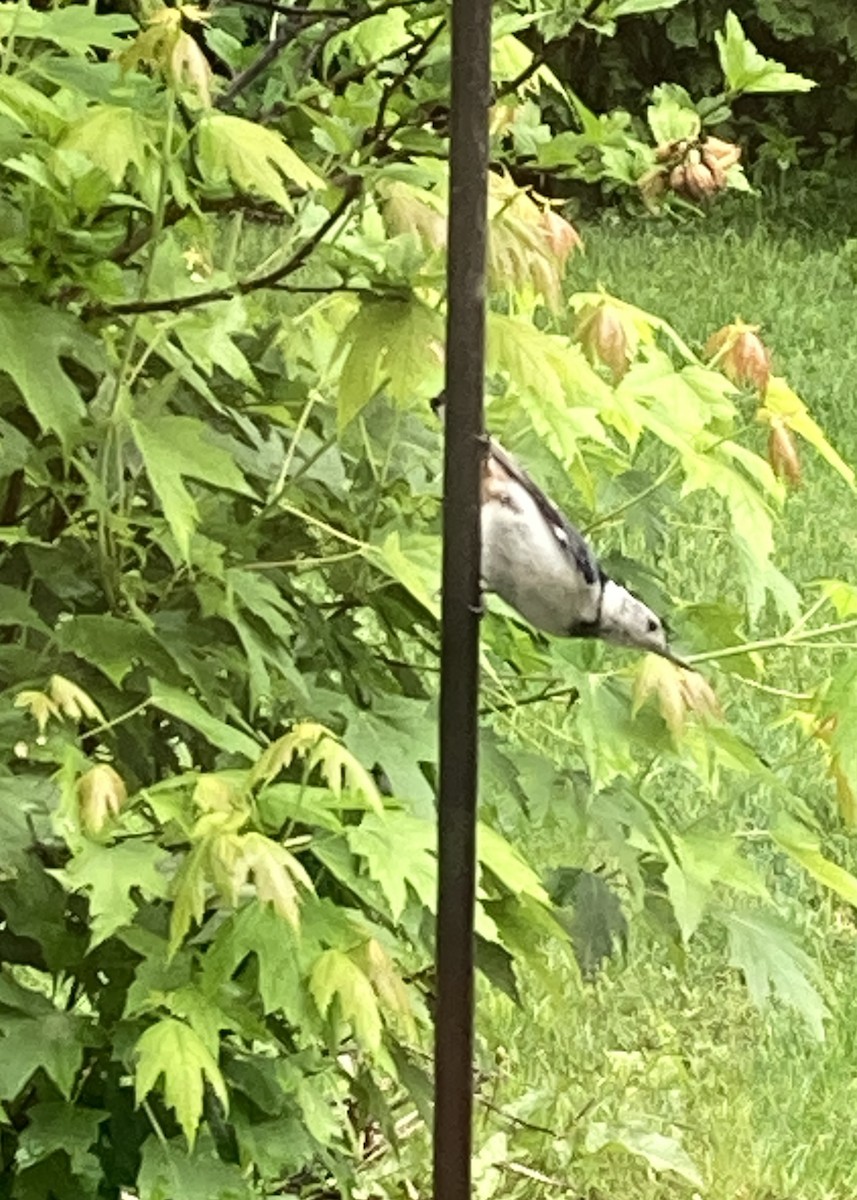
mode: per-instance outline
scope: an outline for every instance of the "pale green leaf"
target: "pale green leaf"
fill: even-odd
[[[149,158],[154,149],[151,130],[143,114],[135,108],[113,105],[99,105],[87,110],[83,118],[71,125],[60,144],[60,148],[84,154],[94,165],[104,171],[117,188],[126,176],[129,165],[133,165],[141,175],[149,168]]]
[[[230,180],[241,190],[270,198],[287,211],[292,211],[292,202],[284,184],[285,179],[303,189],[324,188],[324,182],[287,144],[277,132],[260,124],[235,116],[214,112],[206,115],[198,124],[198,160],[205,179],[217,184]]]
[[[811,979],[818,973],[815,965],[795,941],[790,931],[777,919],[757,909],[723,912],[721,917],[728,934],[730,964],[742,971],[750,996],[758,1008],[763,1009],[773,995],[800,1014],[817,1040],[824,1040],[824,1019],[828,1014],[823,1000]]]
[[[684,0],[616,0],[612,3],[608,0],[607,9],[607,14],[614,20],[624,16],[635,15],[647,12],[663,10],[672,8],[684,2]],[[601,14],[599,9],[599,19]]]
[[[526,894],[546,905],[549,905],[549,898],[538,876],[515,847],[500,834],[484,823],[480,821],[477,836],[477,855],[482,866],[490,871],[506,889],[516,895]]]
[[[701,127],[701,119],[685,89],[675,84],[661,84],[652,91],[653,103],[647,108],[647,119],[656,143],[661,144],[683,139],[695,139],[699,134]]]
[[[821,852],[818,838],[804,825],[784,814],[777,821],[771,832],[774,843],[822,885],[836,893],[857,909],[857,878],[844,868],[826,858]]]
[[[367,814],[359,825],[345,828],[345,835],[352,851],[365,859],[369,875],[378,883],[388,902],[393,920],[398,922],[405,908],[409,885],[424,905],[433,911],[435,906],[436,874],[435,844],[436,836],[434,823],[395,810],[381,814]]]
[[[720,64],[730,92],[806,92],[816,86],[814,82],[798,74],[788,72],[781,63],[761,55],[744,33],[739,18],[730,10],[726,16],[724,33],[715,32]]]
[[[857,615],[857,586],[847,581],[838,579],[823,579],[818,581],[822,592],[830,601],[833,605],[838,618],[842,620]]]
[[[169,956],[174,955],[193,923],[201,923],[205,908],[205,901],[208,889],[208,883],[206,873],[206,844],[200,841],[186,855],[173,881],[173,892],[174,898],[170,916]]]
[[[401,584],[426,610],[435,616],[439,616],[440,550],[437,537],[412,530],[397,530],[388,534],[377,548],[379,565],[384,572]]]
[[[0,5],[0,39],[12,36],[24,39],[38,39],[53,42],[71,55],[84,56],[91,47],[113,51],[120,49],[127,43],[119,35],[138,31],[137,21],[129,15],[97,13],[87,6],[75,5],[44,11],[37,11],[21,4],[8,3]]]
[[[154,1088],[160,1077],[164,1078],[163,1092],[166,1103],[173,1108],[189,1144],[193,1145],[201,1118],[204,1084],[208,1080],[224,1107],[228,1108],[229,1101],[226,1086],[216,1061],[198,1034],[183,1022],[170,1017],[159,1021],[145,1030],[136,1043],[135,1095],[138,1103]]]
[[[678,1175],[699,1190],[704,1189],[704,1183],[698,1169],[677,1138],[657,1133],[643,1120],[630,1120],[616,1123],[594,1122],[589,1125],[585,1140],[585,1150],[592,1155],[604,1149],[620,1149],[641,1158],[656,1172],[670,1171]]]
[[[442,316],[412,296],[401,300],[387,299],[364,301],[341,333],[338,352],[347,351],[341,370],[338,398],[338,426],[341,431],[361,412],[377,392],[383,390],[397,403],[410,405],[422,394],[427,399],[437,391],[442,369],[441,345],[443,337]]]
[[[382,1024],[376,996],[368,978],[347,955],[336,949],[329,949],[321,954],[313,967],[309,987],[314,1000],[322,1016],[327,1015],[335,998],[338,1002],[339,1013],[343,1020],[351,1022],[356,1038],[367,1050],[378,1050],[381,1042]]]
[[[202,733],[212,744],[232,754],[240,755],[254,762],[258,756],[260,747],[252,738],[215,717],[191,694],[160,681],[153,681],[151,700],[153,705]]]
[[[242,859],[253,878],[258,899],[263,903],[270,903],[276,913],[296,929],[300,921],[300,901],[296,884],[300,884],[309,891],[313,890],[312,881],[298,859],[282,846],[258,832],[250,832],[242,836],[241,843]]]

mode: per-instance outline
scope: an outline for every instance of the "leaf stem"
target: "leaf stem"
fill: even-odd
[[[839,622],[809,630],[787,633],[778,637],[757,640],[687,656],[687,661],[692,664],[708,661],[712,661],[765,650],[791,648],[806,644],[812,645],[814,639],[845,631],[857,629],[857,618],[847,621]],[[816,646],[821,649],[831,648],[822,642]]]
[[[640,492],[602,516],[598,517],[586,526],[583,531],[586,536],[593,530],[603,525],[613,522],[634,506],[647,498],[661,487],[681,466],[681,455],[676,455],[662,472],[648,485]]]

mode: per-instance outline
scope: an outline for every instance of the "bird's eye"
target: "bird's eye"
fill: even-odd
[[[649,618],[647,624],[647,628],[649,632],[655,632],[658,628],[658,621],[654,618]]]

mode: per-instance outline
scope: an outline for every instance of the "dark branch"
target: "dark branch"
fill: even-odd
[[[515,77],[496,90],[494,94],[494,101],[515,92],[534,75],[544,64],[546,60],[546,48],[534,55],[529,64]]]
[[[157,312],[179,312],[219,301],[224,301],[259,290],[276,287],[303,264],[346,211],[361,189],[361,181],[356,177],[351,177],[347,184],[342,198],[322,224],[291,256],[282,266],[265,274],[238,281],[225,287],[186,296],[163,299],[143,300],[113,305],[96,304],[83,308],[84,317],[128,315]]]
[[[287,215],[279,205],[240,194],[221,198],[199,198],[193,208],[171,201],[166,208],[161,228],[165,228],[176,224],[186,216],[198,210],[219,214],[239,212],[254,220],[280,224]],[[124,263],[141,249],[150,239],[154,230],[152,223],[146,223],[139,226],[108,255],[111,262]],[[304,195],[303,189],[291,189],[286,185],[287,192],[296,197]]]
[[[224,109],[230,108],[234,101],[279,55],[288,43],[293,40],[298,30],[287,24],[282,32],[269,42],[257,58],[235,77],[227,89],[215,102],[215,108]]]
[[[426,56],[445,28],[446,20],[439,21],[433,30],[423,38],[419,39],[419,43],[414,52],[410,54],[402,71],[385,85],[382,94],[376,119],[366,139],[370,143],[379,141],[383,129],[387,108],[394,94],[413,73],[419,64]]]

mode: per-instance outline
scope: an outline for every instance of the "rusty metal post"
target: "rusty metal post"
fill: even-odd
[[[485,283],[490,86],[491,0],[453,0],[450,177],[447,311],[440,715],[440,770],[437,944],[437,1001],[435,1037],[434,1200],[471,1200],[474,981],[474,924],[478,771],[478,734],[480,563],[479,501],[485,348]]]

